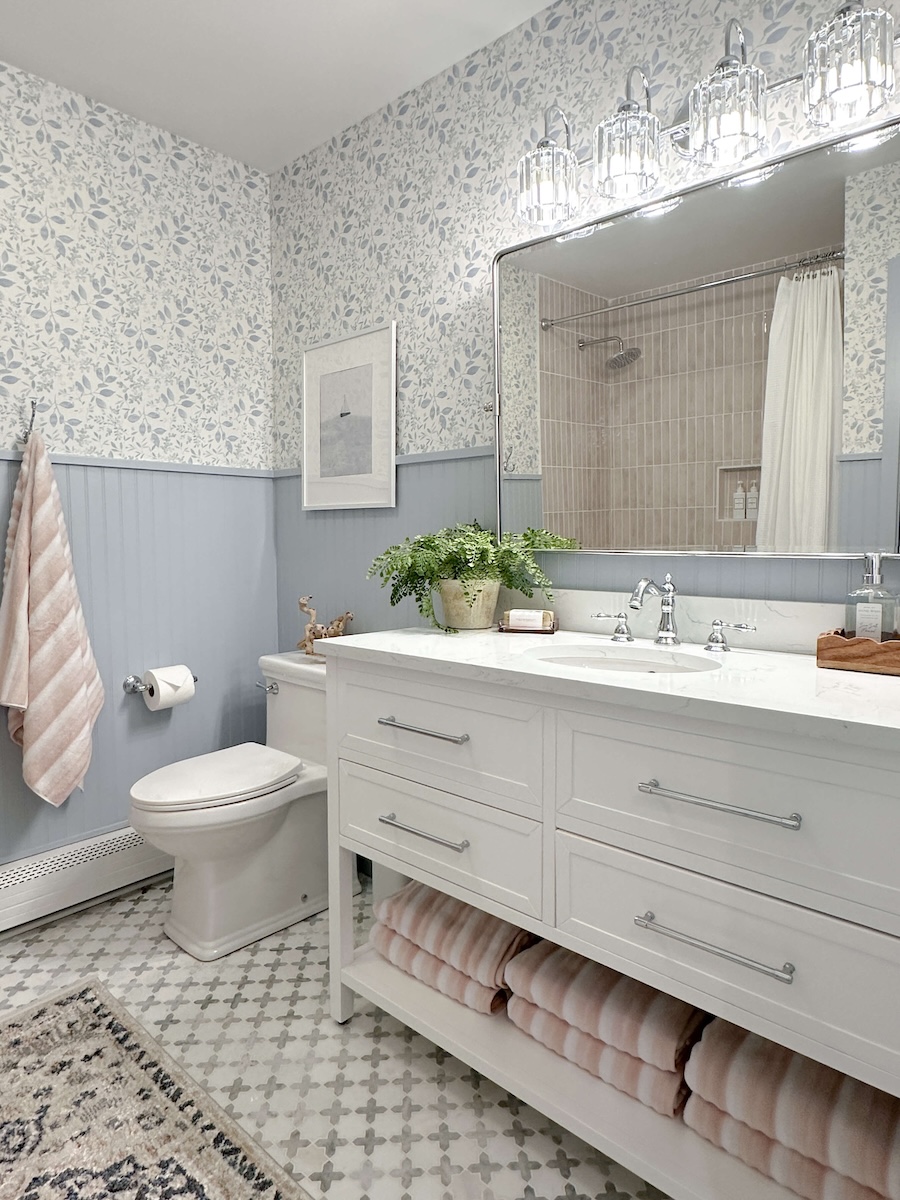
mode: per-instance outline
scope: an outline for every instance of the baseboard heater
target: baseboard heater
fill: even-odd
[[[134,829],[127,828],[97,836],[31,857],[0,865],[0,932],[92,900],[172,869],[174,859],[149,845]]]

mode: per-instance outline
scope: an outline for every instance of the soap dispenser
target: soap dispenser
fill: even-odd
[[[883,587],[880,553],[865,553],[865,571],[861,587],[854,590],[847,597],[845,621],[845,633],[847,637],[864,637],[879,641],[886,641],[896,637],[895,628],[896,599]]]
[[[742,481],[738,481],[736,489],[733,495],[733,513],[732,515],[734,520],[744,520],[746,517],[746,495]]]

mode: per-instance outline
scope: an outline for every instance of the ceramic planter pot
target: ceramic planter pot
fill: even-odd
[[[499,595],[500,581],[496,580],[473,581],[470,587],[477,590],[470,605],[459,580],[447,579],[440,581],[438,588],[443,608],[445,625],[459,630],[466,629],[486,629],[492,625]]]

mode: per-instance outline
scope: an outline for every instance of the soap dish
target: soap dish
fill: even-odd
[[[832,630],[821,635],[817,638],[816,659],[817,667],[890,675],[900,675],[900,639],[880,642],[864,637],[846,637],[843,630]]]
[[[558,630],[559,624],[555,613],[550,610],[542,610],[542,617],[543,623],[541,628],[525,628],[510,624],[510,611],[504,612],[498,624],[498,632],[507,633],[553,634]]]

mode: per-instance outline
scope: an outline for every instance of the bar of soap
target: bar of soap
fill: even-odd
[[[553,614],[548,610],[514,609],[504,614],[504,624],[512,628],[524,630],[539,630],[551,627],[553,622]]]

